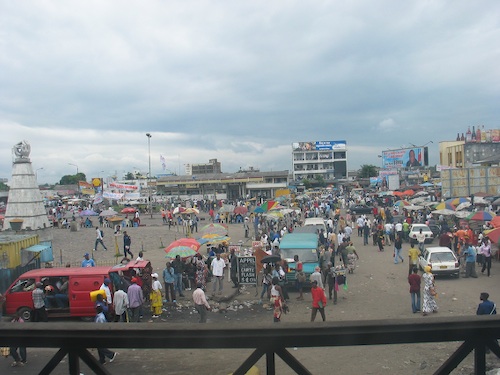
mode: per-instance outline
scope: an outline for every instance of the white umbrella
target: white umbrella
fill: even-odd
[[[455,211],[448,209],[442,209],[438,210],[435,210],[431,212],[432,214],[448,216],[449,215],[454,215],[455,213]]]
[[[415,205],[412,205],[403,207],[404,208],[407,210],[411,211],[414,210],[419,210],[423,209],[423,206]]]
[[[116,211],[112,209],[107,209],[109,210],[105,210],[100,213],[99,216],[104,217],[111,217],[117,215],[117,213]]]
[[[455,211],[455,216],[459,218],[465,218],[469,215],[470,215],[471,212],[467,211]]]
[[[456,208],[457,211],[462,210],[472,205],[471,204],[470,202],[462,202],[464,203],[460,203]]]

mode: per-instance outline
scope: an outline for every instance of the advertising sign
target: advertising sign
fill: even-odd
[[[407,148],[403,149],[391,150],[382,151],[382,168],[387,169],[415,168],[427,166],[428,164],[427,147],[415,147],[413,148]]]
[[[238,275],[239,283],[247,285],[250,284],[257,284],[257,274],[256,261],[256,257],[252,256],[246,257],[237,257],[238,265]]]
[[[341,150],[346,150],[346,140],[339,140],[337,141],[323,141],[301,142],[296,142],[292,143],[292,147],[293,151],[318,151]]]

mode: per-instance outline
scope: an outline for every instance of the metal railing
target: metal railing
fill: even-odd
[[[487,347],[500,358],[500,349],[496,340],[500,335],[500,319],[495,316],[475,316],[469,317],[416,319],[327,322],[318,324],[302,323],[271,325],[258,324],[242,328],[242,323],[210,324],[193,326],[185,324],[168,325],[132,323],[126,324],[90,324],[58,323],[0,324],[0,346],[16,346],[55,348],[61,348],[39,373],[50,374],[64,357],[68,354],[69,374],[80,374],[80,358],[97,374],[109,374],[108,370],[100,364],[87,348],[94,348],[97,341],[101,347],[123,348],[156,349],[238,349],[251,348],[256,350],[234,371],[234,375],[245,374],[261,357],[265,356],[267,374],[272,375],[276,373],[275,360],[276,353],[293,370],[298,374],[312,374],[309,370],[295,358],[287,348],[300,347],[330,347],[440,342],[463,342],[459,347],[441,366],[434,374],[448,374],[460,364],[470,353],[474,351],[475,374],[486,374],[486,351]]]

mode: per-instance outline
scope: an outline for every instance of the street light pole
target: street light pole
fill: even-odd
[[[152,220],[153,216],[152,208],[151,189],[151,160],[150,141],[152,136],[150,133],[146,133],[146,135],[148,139],[148,149],[149,169],[148,177],[147,181],[148,185],[149,205],[149,209],[151,217]]]
[[[76,168],[76,174],[80,174],[79,173],[78,165],[72,163],[68,163],[68,165],[75,166]]]
[[[37,172],[40,170],[41,170],[45,169],[42,167],[41,168],[37,168],[35,171],[35,177],[37,182],[37,176],[38,176]]]

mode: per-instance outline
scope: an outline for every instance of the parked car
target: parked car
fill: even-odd
[[[431,229],[427,225],[423,224],[412,224],[410,228],[409,236],[410,240],[413,244],[417,242],[416,237],[417,233],[419,233],[421,228],[425,236],[425,243],[432,243],[434,239],[434,234]]]
[[[419,257],[419,265],[422,270],[427,266],[430,266],[433,274],[440,275],[453,275],[458,278],[460,270],[458,260],[454,252],[447,247],[441,247],[429,247],[425,248],[423,252]]]
[[[353,205],[349,207],[349,211],[353,214],[371,214],[373,211],[373,207],[365,205]]]
[[[440,236],[441,232],[441,226],[437,224],[429,224],[428,227],[430,228],[434,235],[434,238],[438,238]]]

